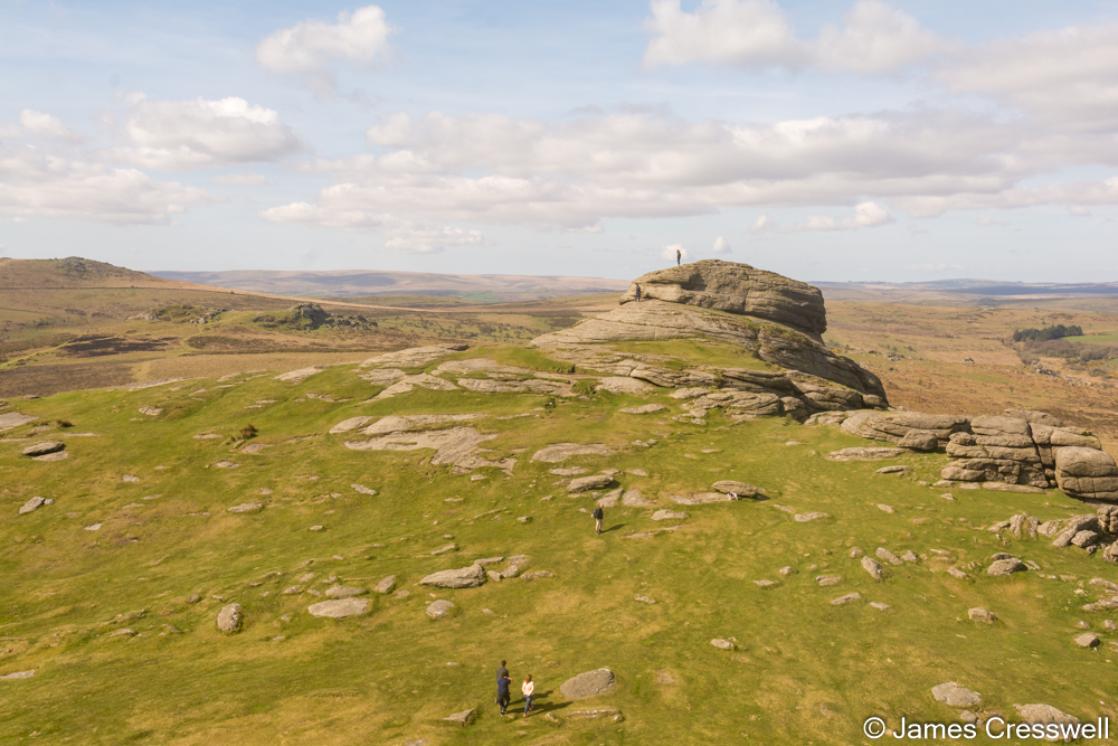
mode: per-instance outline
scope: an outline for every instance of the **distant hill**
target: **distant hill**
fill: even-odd
[[[493,274],[473,275],[355,270],[336,271],[273,271],[155,272],[158,276],[166,279],[262,293],[330,298],[348,298],[377,295],[410,296],[453,296],[474,299],[516,300],[625,290],[627,281],[590,277],[502,275]]]
[[[79,257],[69,257],[58,259],[20,259],[0,258],[0,288],[25,290],[32,289],[54,289],[72,287],[144,287],[169,285],[168,281],[140,272],[105,263]]]
[[[1000,302],[1016,299],[1091,296],[1118,297],[1118,282],[1096,283],[1030,283],[975,279],[951,279],[925,282],[900,283],[878,282],[815,282],[830,299],[897,299],[914,300],[950,297],[977,300],[981,299]]]

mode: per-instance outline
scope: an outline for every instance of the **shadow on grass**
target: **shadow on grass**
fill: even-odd
[[[602,534],[604,534],[620,530],[626,526],[625,522],[624,523],[616,524],[603,529]]]

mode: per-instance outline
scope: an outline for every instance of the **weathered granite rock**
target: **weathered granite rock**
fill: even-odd
[[[615,684],[615,677],[612,671],[606,667],[581,673],[565,681],[560,687],[561,694],[566,698],[572,700],[578,700],[596,696],[607,693]]]
[[[484,584],[487,578],[484,567],[478,564],[474,564],[466,567],[444,570],[429,574],[418,582],[422,585],[455,589],[478,587]]]
[[[359,616],[367,614],[371,608],[371,602],[368,598],[352,597],[350,598],[327,600],[310,605],[307,610],[312,616],[328,618],[344,618],[354,616]]]
[[[1079,446],[1055,448],[1055,480],[1060,489],[1071,496],[1097,499],[1118,500],[1118,466],[1113,457],[1101,450]]]
[[[240,604],[236,603],[232,603],[223,607],[218,614],[216,620],[216,625],[219,631],[225,634],[234,634],[241,631],[243,623],[243,610]]]

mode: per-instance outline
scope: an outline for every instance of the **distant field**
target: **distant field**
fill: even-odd
[[[1102,333],[1088,334],[1077,336],[1064,338],[1071,342],[1079,342],[1088,344],[1109,345],[1118,345],[1118,331],[1111,331]]]

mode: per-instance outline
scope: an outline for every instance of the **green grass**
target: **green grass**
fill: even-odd
[[[1065,337],[1066,341],[1097,345],[1118,345],[1118,331],[1106,332]]]
[[[822,457],[832,449],[863,443],[831,427],[805,427],[781,418],[732,425],[714,414],[704,427],[673,422],[679,403],[657,395],[672,413],[633,417],[617,410],[643,400],[607,394],[560,401],[549,413],[541,396],[419,391],[386,401],[368,402],[375,391],[348,366],[332,368],[296,386],[261,376],[188,382],[140,391],[99,390],[11,403],[16,408],[97,436],[65,438],[72,457],[60,463],[34,463],[19,456],[27,426],[0,444],[0,579],[0,673],[37,668],[34,679],[0,682],[0,743],[401,743],[420,736],[430,743],[854,743],[868,714],[938,720],[953,717],[928,691],[949,679],[982,692],[987,708],[1009,714],[1013,703],[1048,702],[1085,719],[1115,713],[1113,650],[1083,651],[1071,645],[1077,619],[1092,618],[1078,608],[1098,592],[1084,582],[1095,575],[1118,581],[1118,569],[1075,549],[1054,549],[1044,540],[1004,543],[981,527],[1021,511],[1047,519],[1086,511],[1064,496],[957,491],[954,503],[919,482],[935,480],[946,456],[909,454],[897,460],[914,471],[903,478],[875,475],[876,463],[834,463]],[[610,508],[605,536],[591,534],[590,497],[567,497],[564,482],[529,457],[542,445],[564,441],[607,443],[616,456],[572,460],[592,468],[647,469],[648,477],[620,474],[621,483],[663,501],[727,477],[761,484],[772,500],[692,507],[680,531],[640,541],[626,536],[656,527],[648,510]],[[510,476],[490,470],[482,482],[430,464],[431,452],[355,453],[325,431],[350,415],[483,411],[478,427],[497,436],[487,447],[520,460]],[[368,617],[338,621],[310,618],[305,609],[317,597],[279,593],[309,569],[320,591],[327,575],[363,587],[396,573],[408,598],[376,597]],[[555,577],[432,594],[415,583],[424,574],[489,555],[519,553]],[[569,711],[556,689],[568,676],[601,665],[616,671],[618,688],[600,701],[623,711],[625,722],[562,720]],[[506,657],[515,677],[532,672],[554,716],[500,721],[492,704],[492,671]],[[1040,564],[1042,570],[1007,578],[953,579],[928,551],[936,547],[980,568],[994,551],[1011,551]],[[874,583],[847,554],[851,545],[918,551],[928,559],[894,569],[884,583]],[[269,447],[256,457],[235,452],[223,441],[197,441],[195,433],[233,434],[251,421]],[[229,638],[214,630],[219,597],[245,606],[246,629]],[[537,351],[494,347],[476,353],[545,371],[554,363]],[[433,596],[452,599],[461,609],[454,618],[431,623],[422,611]],[[833,608],[829,599],[854,590],[892,606],[885,613],[861,604]],[[473,705],[482,709],[478,722],[466,729],[448,729],[436,720]],[[226,507],[258,497],[262,486],[273,490],[260,514],[230,515]],[[126,624],[140,635],[111,639],[114,616],[140,609],[148,614]],[[966,622],[966,609],[989,606],[1003,621],[991,628]],[[828,512],[825,521],[797,524],[776,506]],[[31,515],[15,516],[19,504],[36,493],[57,500]],[[839,587],[819,588],[813,578],[826,572],[844,576]],[[710,638],[735,636],[739,651],[717,651]],[[434,558],[430,551],[452,540],[460,550]],[[353,481],[381,490],[375,498],[356,494]],[[144,404],[164,407],[159,419],[138,414]],[[702,345],[696,355],[718,360],[718,345]],[[780,579],[779,587],[761,591],[752,580]],[[211,467],[224,458],[241,464],[230,471]],[[657,599],[653,606],[633,602],[639,592]],[[776,570],[788,564],[798,573],[781,579]],[[336,402],[305,398],[327,392]]]
[[[680,368],[702,365],[731,368],[745,368],[761,370],[778,370],[774,367],[751,354],[740,345],[700,339],[675,339],[671,340],[609,342],[608,347],[624,352],[637,354],[661,355],[673,358],[674,366]]]

